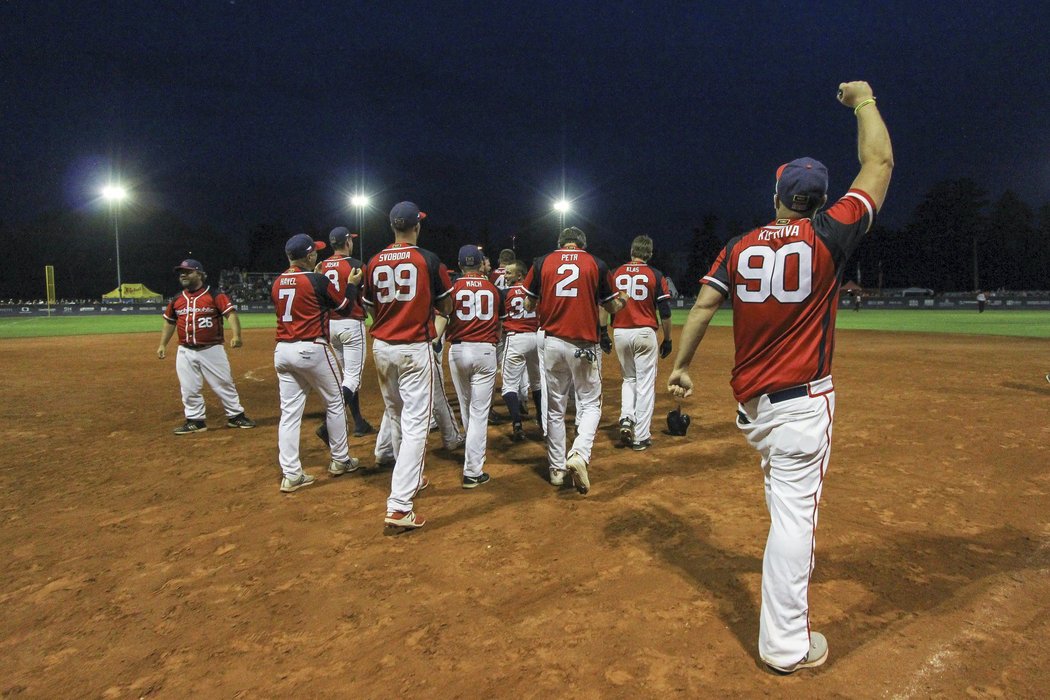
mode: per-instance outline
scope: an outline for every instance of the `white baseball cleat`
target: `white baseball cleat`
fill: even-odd
[[[405,512],[401,511],[386,512],[384,523],[387,527],[405,530],[422,528],[426,522],[425,518],[419,517],[412,511]]]
[[[824,664],[827,659],[829,651],[827,641],[823,634],[816,632],[811,632],[810,637],[810,649],[805,658],[793,666],[785,668],[777,666],[766,661],[766,665],[773,670],[782,674],[789,674],[801,669],[818,667]]]
[[[445,443],[445,449],[450,451],[455,450],[461,447],[465,444],[465,436],[461,435],[449,442]]]
[[[564,484],[566,471],[553,468],[549,470],[550,478],[550,483],[554,486],[559,487]]]
[[[360,464],[358,459],[351,457],[346,462],[342,462],[334,459],[331,460],[328,468],[328,472],[331,476],[336,477],[345,474],[354,472],[358,469]]]
[[[574,486],[579,493],[584,495],[588,493],[590,486],[587,463],[579,453],[573,453],[566,461],[566,468],[572,479]]]
[[[286,493],[290,493],[314,483],[316,478],[304,472],[297,477],[293,478],[284,477],[281,484],[280,491]]]

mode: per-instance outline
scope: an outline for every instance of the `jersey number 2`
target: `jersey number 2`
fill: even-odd
[[[753,285],[743,284],[736,285],[736,295],[741,302],[760,303],[772,296],[782,303],[796,303],[804,301],[812,292],[812,248],[807,242],[797,241],[775,250],[764,246],[751,246],[742,251],[738,257],[737,274],[742,278],[751,282],[758,282],[757,289]],[[789,261],[794,258],[794,279],[788,280]],[[754,265],[755,261],[760,261],[759,267]]]

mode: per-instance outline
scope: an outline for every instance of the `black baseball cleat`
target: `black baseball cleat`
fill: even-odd
[[[479,476],[474,477],[470,476],[463,476],[462,487],[465,489],[472,489],[477,487],[490,481],[490,474],[482,472]]]
[[[619,431],[621,444],[626,447],[631,447],[634,443],[634,421],[626,416],[619,421]]]
[[[329,435],[326,423],[322,423],[315,431],[315,435],[327,446],[329,445]]]
[[[521,421],[513,422],[513,431],[510,439],[514,442],[521,442],[526,439],[526,435],[524,431],[523,426]]]
[[[201,420],[188,420],[182,425],[174,430],[174,435],[184,435],[194,433],[198,433],[207,431],[207,427],[205,421]]]
[[[362,420],[360,424],[355,425],[353,433],[354,437],[362,437],[374,433],[375,431],[374,427],[366,421]]]
[[[495,412],[495,410],[490,410],[488,420],[489,424],[494,425],[502,425],[505,421],[500,415]]]
[[[529,412],[527,408],[527,401],[522,401],[519,406],[520,414],[521,418],[529,418]]]
[[[652,439],[646,439],[646,440],[634,442],[631,446],[632,449],[636,451],[643,451],[651,447],[652,443]]]
[[[251,429],[256,427],[256,422],[248,418],[243,412],[235,416],[230,417],[227,422],[227,427],[230,428]]]

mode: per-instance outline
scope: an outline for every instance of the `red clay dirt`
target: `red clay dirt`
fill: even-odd
[[[619,390],[616,357],[606,357],[605,404],[587,498],[546,483],[543,446],[533,425],[528,443],[514,444],[507,425],[489,429],[489,484],[469,492],[460,488],[460,464],[432,433],[427,468],[433,485],[416,502],[429,523],[420,532],[384,537],[382,523],[390,473],[371,471],[331,479],[324,472],[328,457],[312,434],[321,406],[311,397],[303,438],[304,462],[320,483],[291,495],[280,494],[275,435],[279,413],[271,331],[247,331],[245,348],[229,351],[244,404],[260,426],[252,431],[226,429],[216,397],[207,390],[210,431],[178,438],[170,431],[183,420],[173,359],[155,359],[156,333],[0,342],[0,372],[7,395],[3,408],[2,493],[0,695],[6,697],[615,698],[783,697],[878,698],[1045,697],[1050,684],[1050,466],[1046,341],[841,331],[835,367],[838,409],[832,458],[821,513],[811,600],[811,625],[827,635],[831,652],[826,666],[782,678],[757,661],[758,588],[767,523],[758,461],[736,430],[730,390],[730,330],[715,327],[699,353],[693,376],[700,390],[684,407],[694,422],[685,439],[664,435],[664,417],[674,404],[663,390],[670,360],[661,363],[654,447],[640,454],[615,447]],[[377,426],[382,408],[371,362],[362,391],[366,416]],[[367,438],[351,440],[351,453],[371,464],[372,443]]]

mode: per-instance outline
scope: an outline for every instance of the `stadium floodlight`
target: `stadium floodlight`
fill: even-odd
[[[108,201],[120,203],[127,198],[128,194],[126,189],[122,186],[118,184],[110,184],[102,188],[101,193],[102,197]]]
[[[563,215],[571,210],[571,203],[565,199],[561,199],[556,201],[553,205],[554,210],[558,212]]]
[[[109,203],[110,211],[114,224],[114,231],[116,250],[117,283],[118,297],[121,303],[123,303],[123,291],[120,259],[119,238],[119,227],[120,205],[129,196],[126,188],[119,184],[110,183],[103,187],[101,191],[101,196]]]
[[[350,198],[350,203],[357,211],[357,228],[358,240],[357,253],[363,260],[368,261],[364,254],[363,225],[364,213],[370,204],[370,197],[362,193],[355,193]]]

